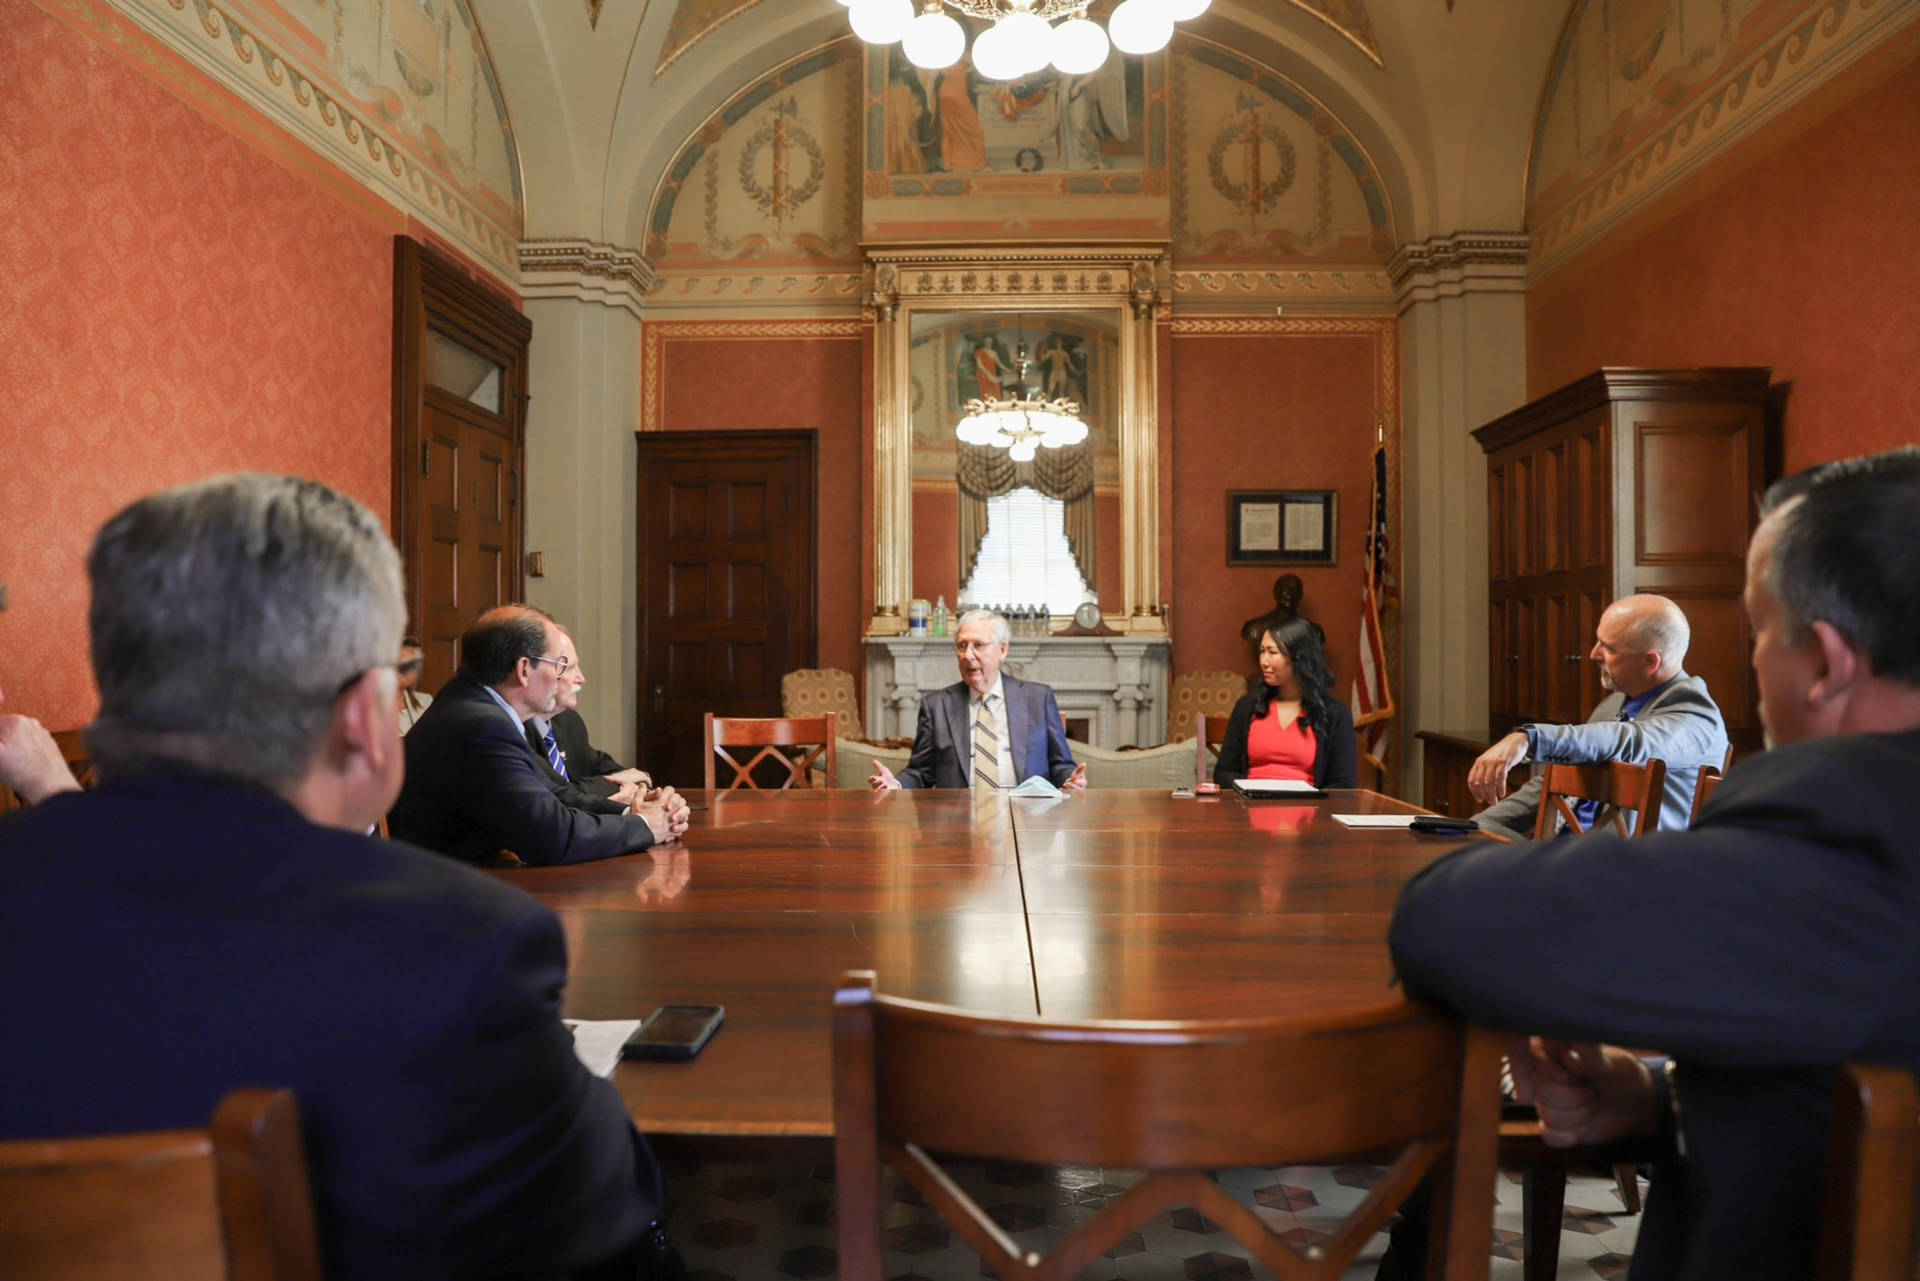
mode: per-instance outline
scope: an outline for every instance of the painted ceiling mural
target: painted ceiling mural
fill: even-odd
[[[724,23],[759,4],[761,0],[679,0],[673,10],[654,74],[656,78],[699,41],[712,33]]]
[[[1543,93],[1529,169],[1528,209],[1536,262],[1551,261],[1632,205],[1633,200],[1694,163],[1791,98],[1790,88],[1830,74],[1837,61],[1871,44],[1867,29],[1900,20],[1908,3],[1870,0],[1575,0]]]
[[[1377,64],[1384,65],[1370,18],[1363,0],[1292,0],[1296,5],[1331,25]],[[1453,0],[1448,0],[1450,9]]]
[[[1175,260],[1182,265],[1243,261],[1381,263],[1395,248],[1394,229],[1382,185],[1367,156],[1340,122],[1293,84],[1217,45],[1183,38],[1174,57],[1172,218]]]
[[[652,206],[646,252],[658,270],[731,264],[755,268],[858,263],[859,50],[843,41],[793,63],[737,95],[681,150]]]

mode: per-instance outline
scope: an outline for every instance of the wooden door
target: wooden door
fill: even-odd
[[[763,717],[780,714],[780,678],[791,669],[816,666],[816,436],[811,430],[638,433],[639,736],[645,768],[678,787],[703,785],[704,714]]]
[[[396,239],[394,512],[392,525],[405,567],[409,630],[422,638],[426,660],[421,687],[436,692],[458,665],[458,637],[483,611],[522,596],[523,509],[520,503],[530,323],[503,298],[478,287],[457,265],[403,236]]]

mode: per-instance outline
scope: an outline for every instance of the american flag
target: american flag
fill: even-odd
[[[1381,604],[1390,595],[1388,544],[1386,451],[1382,442],[1375,449],[1361,604],[1359,660],[1350,701],[1356,729],[1362,730],[1362,752],[1370,764],[1384,774],[1389,741],[1388,727],[1396,711],[1389,683],[1384,634],[1380,619]]]

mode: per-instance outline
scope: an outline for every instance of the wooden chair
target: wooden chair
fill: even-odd
[[[847,1281],[877,1281],[885,1276],[882,1164],[893,1165],[1000,1278],[1064,1281],[1098,1262],[1102,1255],[1166,1209],[1191,1205],[1212,1220],[1283,1281],[1336,1279],[1429,1171],[1434,1177],[1432,1249],[1443,1253],[1447,1279],[1488,1276],[1501,1039],[1422,1005],[1398,1005],[1355,1016],[1195,1022],[1062,1023],[987,1017],[876,994],[873,972],[844,973],[834,997],[835,1119],[840,1276]],[[1026,1254],[929,1156],[938,1153],[1027,1163],[1144,1169],[1148,1176],[1042,1257]],[[1388,1172],[1334,1234],[1302,1254],[1207,1176],[1219,1168],[1313,1163],[1385,1149]]]
[[[1214,716],[1202,715],[1195,718],[1196,782],[1211,781],[1230,718],[1225,715]]]
[[[1174,677],[1169,690],[1169,717],[1167,742],[1179,742],[1196,735],[1198,718],[1205,716],[1223,718],[1229,716],[1236,701],[1247,693],[1246,676],[1224,669],[1181,673]]]
[[[19,1140],[0,1143],[0,1256],[8,1281],[132,1281],[136,1278],[229,1278],[233,1281],[319,1281],[321,1270],[297,1108],[291,1091],[247,1089],[231,1093],[221,1102],[209,1128],[71,1139]]]
[[[716,759],[724,761],[734,773],[724,789],[766,790],[753,778],[753,771],[765,762],[778,762],[787,774],[776,790],[813,786],[812,767],[824,755],[825,786],[831,785],[835,770],[835,724],[833,716],[760,718],[718,717],[708,712],[705,717],[705,787],[710,790],[723,785],[716,783]],[[758,747],[758,751],[743,763],[726,751],[727,747]],[[808,749],[794,754],[779,749],[797,747]]]
[[[1666,765],[1657,758],[1642,765],[1619,762],[1591,764],[1549,764],[1544,767],[1543,796],[1533,835],[1538,840],[1552,836],[1562,823],[1576,833],[1584,830],[1572,802],[1586,800],[1600,802],[1602,809],[1593,826],[1608,820],[1622,836],[1651,834],[1656,828],[1664,795]],[[1627,821],[1630,816],[1635,821],[1630,831]]]
[[[1701,767],[1697,781],[1695,794],[1689,820],[1689,826],[1696,824],[1711,795],[1717,788],[1723,777],[1722,770],[1711,766]]]
[[[1916,1161],[1920,1156],[1920,1092],[1911,1073],[1892,1067],[1851,1064],[1843,1066],[1836,1083],[1834,1115],[1828,1154],[1817,1281],[1907,1281],[1920,1276],[1920,1258],[1915,1247]]]

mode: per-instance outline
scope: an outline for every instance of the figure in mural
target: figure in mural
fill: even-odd
[[[1276,578],[1273,587],[1274,609],[1263,615],[1250,619],[1243,623],[1241,630],[1250,647],[1257,652],[1261,637],[1284,621],[1300,616],[1299,609],[1304,593],[1304,584],[1296,574],[1286,573]],[[1325,640],[1324,630],[1318,623],[1308,619],[1323,644]]]
[[[983,335],[976,339],[972,352],[972,372],[975,383],[975,394],[982,399],[999,398],[1012,375],[998,347],[997,340],[991,335]]]
[[[1091,74],[1063,77],[1059,95],[1062,105],[1057,128],[1062,167],[1069,170],[1093,170],[1110,168],[1101,145],[1107,139],[1131,138],[1125,65],[1126,59],[1111,57]]]
[[[934,71],[916,68],[895,48],[890,56],[885,136],[888,171],[898,173],[978,171],[987,167],[985,140],[973,95],[971,65],[965,58],[949,69]]]
[[[1036,353],[1035,361],[1045,372],[1044,392],[1048,399],[1066,398],[1084,404],[1085,396],[1079,376],[1085,373],[1085,365],[1061,334],[1054,332]]]

